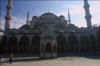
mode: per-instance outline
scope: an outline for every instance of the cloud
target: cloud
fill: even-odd
[[[71,20],[72,22],[72,24],[74,24],[79,27],[86,27],[86,22],[84,16],[85,16],[85,12],[83,6],[81,5],[72,5],[68,6],[64,5],[66,6],[61,6],[65,9],[63,11],[63,9],[58,12],[57,13],[58,17],[60,15],[64,15],[67,20],[68,18],[68,8],[69,8]]]
[[[11,27],[12,28],[18,28],[22,26],[22,25],[26,23],[26,17],[22,16],[12,16]]]
[[[92,6],[90,9],[92,16],[92,24],[95,24],[100,25],[100,6]]]
[[[17,29],[26,23],[26,17],[22,16],[12,16],[12,19],[10,24],[10,28],[17,28]],[[2,29],[4,29],[5,21],[5,19],[3,17],[1,20],[1,25]]]
[[[4,29],[5,21],[5,19],[1,17],[0,18],[0,28],[3,29]]]
[[[83,4],[82,3],[84,2],[80,3],[76,2],[77,3],[73,2],[72,4],[70,0],[70,4],[67,0],[65,3],[63,2],[62,6],[58,5],[58,7],[56,4],[56,7],[51,7],[50,11],[51,10],[56,13],[53,13],[57,15],[57,16],[64,15],[66,18],[67,20],[68,15],[67,10],[68,12],[68,8],[69,8],[71,16],[72,23],[76,25],[77,26],[82,27],[86,27],[87,24],[85,18],[84,19],[85,14],[84,7],[83,9]],[[90,12],[92,16],[92,24],[100,24],[99,20],[100,22],[100,3],[99,5],[100,2],[99,1],[91,3],[91,1],[89,2],[90,6]],[[12,16],[11,24],[11,28],[18,28],[22,26],[22,25],[26,23],[26,16]],[[39,15],[40,17],[40,12],[42,14],[46,11],[47,7],[46,5],[45,7],[37,8],[35,12],[34,11],[34,15]],[[5,19],[1,19],[2,24],[2,28],[3,28],[5,21]],[[58,1],[54,4],[58,3],[62,3]]]
[[[82,27],[86,27],[87,24],[85,18],[85,11],[82,4],[78,4],[74,5],[68,5],[70,6],[63,5],[62,7],[66,9],[62,11],[57,15],[61,15],[61,14],[65,16],[69,15],[67,14],[67,10],[65,10],[69,8],[71,16],[72,23],[76,25],[77,26]],[[90,13],[92,16],[92,20],[91,18],[92,24],[92,25],[96,24],[100,25],[100,14],[99,16],[100,12],[100,3],[99,5],[96,1],[93,5],[90,1]],[[94,5],[95,4],[97,5]]]

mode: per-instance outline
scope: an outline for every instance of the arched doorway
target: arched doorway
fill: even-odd
[[[22,36],[19,43],[19,50],[21,54],[29,54],[30,52],[30,41],[28,37],[26,36]]]
[[[14,36],[13,36],[9,38],[8,41],[8,53],[15,53],[13,54],[17,53],[18,47],[18,41],[16,37]]]
[[[7,42],[7,37],[5,36],[3,36],[0,43],[0,53],[4,53],[2,54],[7,53],[7,45],[8,47]]]
[[[78,42],[77,37],[72,34],[72,36],[71,34],[68,38],[68,42],[69,52],[77,52],[78,50]]]
[[[89,46],[89,39],[87,35],[84,35],[80,36],[80,40],[79,44],[80,46],[80,51],[83,52],[88,52],[90,47]]]
[[[66,45],[66,38],[62,35],[58,35],[60,36],[57,36],[56,40],[57,38],[57,52],[59,53],[63,53],[65,51]]]
[[[97,40],[97,44],[99,48],[99,53],[100,51],[100,30],[98,30],[96,34]]]
[[[50,42],[49,41],[46,45],[46,51],[44,52],[51,53],[52,51],[52,47]]]
[[[40,54],[40,40],[41,40],[40,36],[34,36],[32,39],[31,44],[31,48],[32,48],[31,52],[34,54],[35,53],[36,54]]]

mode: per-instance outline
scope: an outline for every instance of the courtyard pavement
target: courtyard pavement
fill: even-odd
[[[0,61],[0,66],[100,66],[100,56],[68,56],[64,57],[60,57],[55,59],[39,59],[39,57],[22,57],[14,58],[13,62],[11,65],[8,61],[8,58],[2,58]]]

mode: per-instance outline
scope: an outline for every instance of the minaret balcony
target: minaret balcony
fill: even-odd
[[[13,6],[9,5],[5,8],[10,9],[12,9],[12,7]]]
[[[86,15],[85,18],[88,19],[93,17],[90,15]]]
[[[11,20],[11,17],[5,16],[6,21],[7,20]]]

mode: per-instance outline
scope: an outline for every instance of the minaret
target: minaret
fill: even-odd
[[[69,8],[68,10],[68,23],[71,24],[70,13],[69,12]]]
[[[84,0],[84,4],[85,14],[85,18],[87,22],[87,27],[88,29],[92,29],[91,18],[92,17],[90,13],[89,8],[90,7],[88,3],[88,0]]]
[[[1,28],[1,17],[0,19],[0,30]]]
[[[8,4],[6,8],[7,8],[7,12],[5,18],[5,31],[9,29],[10,29],[11,16],[12,6],[12,0],[8,0]]]
[[[29,25],[30,24],[29,21],[30,23],[29,18],[29,12],[28,10],[27,17],[26,24]]]

